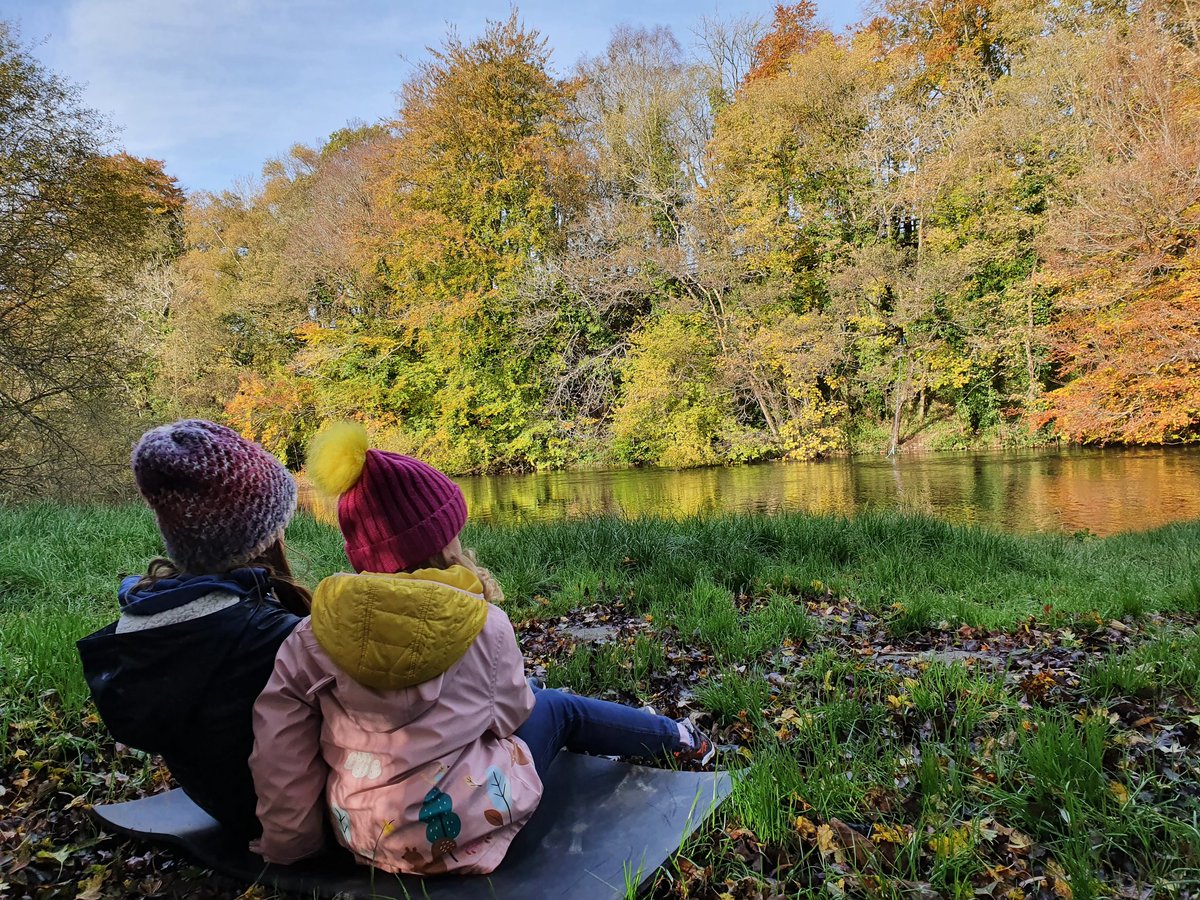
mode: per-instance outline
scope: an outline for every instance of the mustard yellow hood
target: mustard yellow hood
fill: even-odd
[[[334,663],[359,683],[378,690],[397,689],[419,684],[443,673],[464,655],[484,627],[488,610],[481,583],[473,573],[460,565],[444,569],[424,569],[412,573],[384,574],[369,573],[332,575],[323,580],[314,592],[311,618],[313,634]]]

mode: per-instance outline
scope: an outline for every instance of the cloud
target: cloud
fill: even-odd
[[[110,117],[120,131],[120,142],[130,153],[162,159],[187,189],[221,190],[237,179],[256,175],[266,159],[284,154],[293,143],[317,143],[352,118],[372,121],[395,112],[395,94],[429,47],[440,44],[451,22],[466,40],[480,32],[486,19],[503,19],[510,11],[509,0],[441,0],[436,5],[405,0],[17,0],[17,17],[26,20],[25,37],[37,41],[49,33],[49,39],[35,51],[57,71],[85,85],[84,102]],[[686,46],[701,15],[769,14],[770,0],[657,0],[525,0],[520,6],[522,20],[548,37],[554,71],[568,74],[581,56],[600,54],[616,24],[669,25]],[[832,24],[843,24],[858,15],[859,0],[826,0],[821,11]]]
[[[87,81],[86,100],[122,126],[122,143],[133,153],[164,158],[189,188],[218,188],[228,180],[230,160],[252,161],[247,175],[269,156],[284,152],[292,142],[318,140],[351,118],[375,119],[392,111],[394,93],[410,70],[400,57],[417,35],[391,3],[375,2],[332,4],[307,0],[78,0],[66,10],[64,38],[74,77]]]

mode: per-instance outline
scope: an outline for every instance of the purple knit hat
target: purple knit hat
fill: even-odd
[[[184,420],[147,431],[133,449],[132,466],[138,489],[155,513],[168,555],[184,573],[195,574],[220,573],[247,563],[268,547],[294,514],[297,493],[294,479],[282,464],[259,445],[247,440],[230,428],[203,420]]]
[[[339,526],[344,537],[348,561],[359,572],[394,573],[423,562],[449,545],[464,527],[467,517],[466,503],[460,488],[441,471],[415,458],[391,452],[370,449],[366,451],[361,475],[354,485],[340,495],[338,506]]]

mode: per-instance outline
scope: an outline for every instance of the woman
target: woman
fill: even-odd
[[[77,642],[84,673],[99,713],[116,741],[161,756],[175,779],[192,800],[238,838],[254,839],[261,831],[255,814],[256,798],[247,761],[253,745],[251,709],[272,671],[277,649],[309,610],[311,594],[292,579],[282,537],[296,507],[296,485],[288,470],[261,447],[228,428],[208,421],[186,420],[147,431],[133,450],[132,467],[139,491],[153,511],[169,557],[152,560],[145,575],[125,577],[118,592],[121,614],[117,622]]]

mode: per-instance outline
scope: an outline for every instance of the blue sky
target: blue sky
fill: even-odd
[[[350,120],[374,121],[395,112],[395,93],[430,47],[438,45],[452,24],[466,39],[478,33],[486,20],[506,17],[509,3],[453,0],[422,4],[393,0],[2,0],[0,17],[17,22],[24,42],[52,70],[83,86],[85,103],[108,116],[120,131],[118,143],[133,154],[161,159],[187,190],[219,190],[257,175],[265,159],[282,154],[294,143],[317,143]],[[560,74],[569,71],[581,56],[599,54],[616,24],[668,25],[685,47],[695,42],[692,32],[703,15],[731,18],[748,14],[769,16],[773,0],[724,0],[720,4],[677,0],[535,0],[518,4],[523,21],[546,35],[553,50],[552,65]],[[818,0],[823,23],[838,30],[862,16],[861,0]]]

